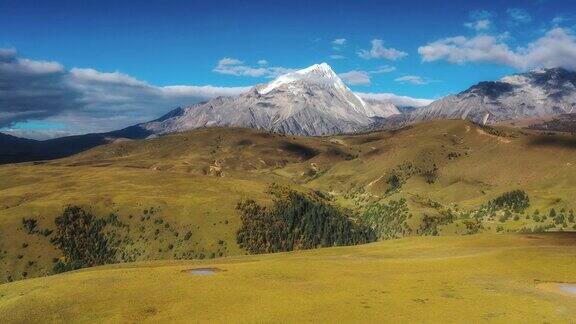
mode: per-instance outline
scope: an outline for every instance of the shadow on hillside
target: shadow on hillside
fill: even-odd
[[[537,146],[556,147],[561,148],[576,149],[576,137],[572,136],[572,137],[565,136],[551,135],[545,135],[541,136],[538,136],[531,139],[528,144],[533,146]]]
[[[311,159],[312,158],[320,153],[319,151],[313,148],[301,144],[290,142],[282,142],[281,147],[285,150],[296,155],[305,160]]]

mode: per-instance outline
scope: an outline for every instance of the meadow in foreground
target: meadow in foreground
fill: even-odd
[[[231,257],[202,261],[160,261],[98,267],[57,275],[0,285],[0,318],[15,322],[42,322],[46,321],[75,322],[156,322],[160,321],[183,322],[211,321],[218,322],[302,322],[333,321],[456,322],[464,318],[472,322],[490,321],[503,323],[516,322],[536,323],[571,322],[576,316],[576,296],[565,294],[556,288],[546,289],[540,283],[573,282],[576,266],[576,236],[570,233],[515,234],[432,237],[414,237],[350,247],[343,247],[264,255]],[[215,269],[212,273],[191,274],[190,269]]]

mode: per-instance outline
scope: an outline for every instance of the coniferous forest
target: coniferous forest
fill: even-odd
[[[319,193],[302,193],[289,188],[276,185],[271,185],[268,192],[272,197],[273,202],[271,206],[264,206],[251,199],[239,202],[237,208],[241,214],[242,225],[237,234],[237,240],[239,245],[251,253],[265,253],[309,249],[319,247],[339,246],[365,243],[375,241],[377,237],[374,231],[369,227],[358,223],[348,216],[349,212],[332,204],[329,200]]]

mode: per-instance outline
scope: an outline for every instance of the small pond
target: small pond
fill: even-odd
[[[221,269],[215,268],[197,268],[193,269],[185,270],[187,272],[193,275],[201,275],[199,276],[213,275],[214,273],[222,271]]]
[[[558,288],[562,291],[568,293],[576,295],[576,284],[570,284],[560,283],[562,284],[558,284]]]

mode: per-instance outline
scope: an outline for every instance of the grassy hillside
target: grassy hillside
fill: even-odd
[[[562,294],[556,287],[555,282],[573,281],[576,267],[576,237],[570,233],[524,235],[512,234],[499,235],[485,234],[471,236],[415,237],[356,246],[263,255],[232,257],[201,261],[151,262],[97,267],[54,276],[26,280],[0,285],[0,318],[8,322],[43,322],[48,321],[71,322],[196,322],[200,321],[221,322],[352,322],[461,322],[464,318],[471,322],[569,323],[576,319],[576,297]],[[190,268],[217,268],[212,274],[196,275],[190,273]]]
[[[206,259],[247,253],[236,244],[236,234],[242,223],[235,205],[242,200],[251,199],[262,205],[271,204],[271,197],[265,193],[271,183],[277,183],[300,191],[320,190],[332,204],[348,208],[353,217],[374,225],[387,224],[378,230],[381,238],[436,234],[445,235],[516,231],[573,230],[576,225],[569,211],[576,208],[576,139],[568,135],[543,135],[536,131],[524,131],[512,128],[482,128],[464,121],[433,121],[398,130],[357,135],[310,138],[285,136],[244,129],[204,129],[142,141],[119,141],[61,160],[0,166],[0,279],[8,281],[50,274],[63,254],[51,242],[55,235],[55,220],[69,204],[81,205],[100,218],[110,220],[105,227],[106,233],[112,233],[123,253],[117,257],[117,262],[171,259]],[[523,190],[529,197],[529,206],[515,213],[503,208],[489,209],[488,202],[514,190]]]

